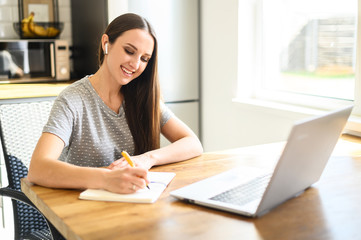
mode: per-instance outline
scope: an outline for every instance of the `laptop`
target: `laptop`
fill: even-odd
[[[195,204],[226,211],[250,217],[258,217],[263,215],[275,207],[286,201],[299,195],[313,184],[318,181],[326,165],[350,115],[353,107],[351,106],[320,116],[296,122],[292,128],[284,148],[273,170],[271,171],[260,168],[252,167],[241,167],[232,169],[194,183],[171,192],[170,195],[176,198]]]

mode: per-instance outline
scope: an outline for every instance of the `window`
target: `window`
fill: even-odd
[[[305,0],[301,1],[289,0],[247,0],[249,1],[239,1],[239,83],[238,96],[242,98],[248,98],[268,100],[301,106],[323,109],[332,109],[341,105],[358,104],[358,99],[361,95],[361,91],[355,91],[358,81],[356,71],[357,45],[358,0]]]

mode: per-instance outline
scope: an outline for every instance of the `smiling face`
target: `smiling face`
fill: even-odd
[[[141,74],[145,69],[152,55],[154,47],[154,40],[152,36],[146,31],[141,29],[133,29],[125,32],[115,40],[114,44],[110,44],[107,40],[107,35],[103,39],[103,45],[105,50],[105,43],[109,44],[108,45],[108,53],[109,54],[105,55],[104,61],[102,66],[109,75],[111,79],[121,85],[125,85],[134,79],[141,75]]]

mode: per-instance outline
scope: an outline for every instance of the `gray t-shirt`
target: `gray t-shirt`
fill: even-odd
[[[54,103],[47,124],[43,127],[43,132],[48,132],[56,135],[64,141],[65,146],[59,159],[72,164],[80,166],[96,167],[107,166],[117,159],[121,158],[121,151],[127,151],[130,155],[134,155],[134,141],[127,122],[124,111],[123,106],[120,107],[118,114],[111,110],[103,101],[99,96],[91,84],[88,77],[84,78],[72,84],[60,93]],[[173,116],[173,113],[161,102],[161,127]]]

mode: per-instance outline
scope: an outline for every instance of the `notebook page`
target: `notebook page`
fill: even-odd
[[[84,191],[80,194],[79,199],[91,200],[106,201],[128,202],[139,203],[153,203],[156,201],[167,186],[174,177],[176,173],[168,172],[148,172],[148,178],[150,182],[148,186],[150,189],[147,188],[138,190],[137,192],[130,194],[121,194],[110,192],[105,190],[97,189],[88,189]]]

